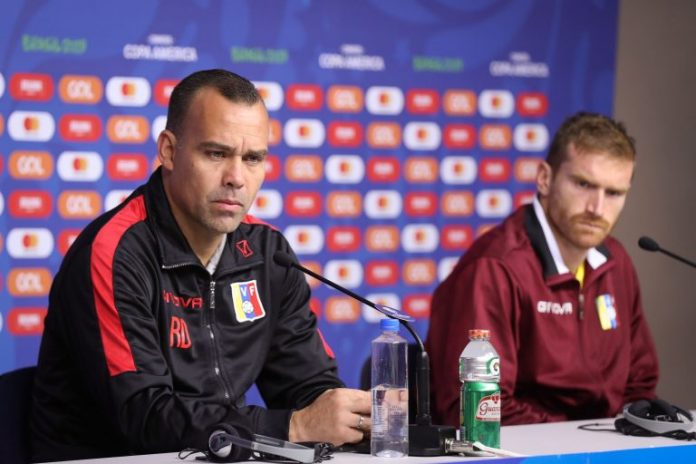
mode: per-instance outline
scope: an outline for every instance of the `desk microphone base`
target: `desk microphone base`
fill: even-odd
[[[409,424],[409,456],[442,456],[447,454],[445,447],[445,443],[446,439],[454,440],[456,437],[456,431],[455,427],[442,425],[429,425]]]

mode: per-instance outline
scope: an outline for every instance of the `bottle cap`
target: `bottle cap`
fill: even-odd
[[[380,320],[380,327],[381,331],[396,332],[400,331],[399,330],[399,321],[395,319],[386,318]]]
[[[473,329],[469,330],[469,338],[473,340],[488,340],[490,336],[490,331],[487,329]]]

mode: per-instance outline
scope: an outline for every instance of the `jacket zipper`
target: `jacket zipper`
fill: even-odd
[[[584,318],[584,296],[582,292],[582,290],[581,289],[578,298],[578,316],[579,320],[583,320]]]
[[[222,364],[220,358],[220,354],[215,339],[215,335],[213,330],[212,317],[206,320],[206,326],[209,331],[210,341],[214,357],[214,374],[218,377],[223,388],[224,397],[230,404],[231,402],[230,388],[220,367]],[[211,311],[211,317],[215,310],[215,289],[216,281],[211,279],[209,286],[209,300],[210,302],[209,307]]]

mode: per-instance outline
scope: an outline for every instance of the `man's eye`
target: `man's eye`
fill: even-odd
[[[244,161],[250,164],[257,164],[263,161],[264,157],[260,155],[248,155],[244,157]]]
[[[225,156],[225,152],[221,151],[216,151],[212,150],[207,152],[208,156],[209,156],[212,158],[224,158]]]

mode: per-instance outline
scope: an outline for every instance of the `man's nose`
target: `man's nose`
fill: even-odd
[[[586,210],[596,216],[602,216],[605,200],[605,193],[601,189],[597,189],[591,194],[588,200]]]
[[[244,166],[241,157],[233,156],[225,163],[225,170],[223,174],[223,181],[224,185],[239,188],[244,185]]]

